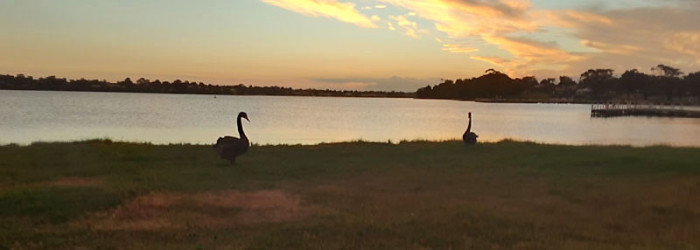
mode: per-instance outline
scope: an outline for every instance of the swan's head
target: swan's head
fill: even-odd
[[[246,113],[244,112],[240,112],[238,116],[241,118],[243,118],[249,121],[250,123],[250,121]]]
[[[471,112],[468,113],[468,118],[472,119],[471,118]]]

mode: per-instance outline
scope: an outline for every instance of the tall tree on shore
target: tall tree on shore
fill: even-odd
[[[690,95],[694,95],[696,98],[700,98],[700,71],[692,73],[691,73],[686,76],[683,80],[685,84],[683,85],[687,86]]]
[[[605,81],[613,78],[613,74],[614,70],[612,69],[590,69],[580,75],[580,83],[587,85],[592,83],[599,82],[603,82]]]
[[[590,69],[580,75],[580,85],[585,88],[589,88],[594,98],[599,99],[604,99],[609,97],[616,88],[615,84],[616,80],[613,75],[614,69]]]
[[[682,95],[682,85],[683,83],[680,77],[683,73],[678,69],[667,65],[660,64],[655,67],[650,68],[653,71],[658,72],[658,78],[657,82],[661,84],[664,92],[668,101],[676,97]]]
[[[571,86],[575,86],[577,84],[571,77],[567,76],[560,76],[558,86],[565,86],[567,87]]]
[[[664,76],[670,78],[679,78],[683,74],[678,68],[674,68],[670,66],[662,65],[664,64],[660,64],[655,67],[652,67],[651,70],[654,71],[659,72],[661,76]]]

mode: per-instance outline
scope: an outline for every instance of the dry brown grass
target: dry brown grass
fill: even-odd
[[[696,249],[700,244],[700,158],[697,149],[656,147],[648,148],[612,147],[572,147],[509,142],[477,145],[467,148],[460,142],[426,143],[396,145],[356,143],[309,146],[274,146],[256,147],[234,167],[219,160],[209,146],[158,146],[133,144],[63,144],[0,148],[0,159],[15,159],[10,165],[0,160],[1,184],[11,188],[0,191],[0,247],[60,249],[96,248],[134,249],[426,249]],[[96,176],[96,179],[74,176]]]
[[[193,227],[206,228],[219,228],[245,224],[257,224],[300,220],[317,212],[315,208],[303,204],[300,198],[280,190],[263,190],[251,192],[228,190],[226,191],[191,193],[153,193],[138,197],[131,201],[108,212],[98,213],[75,222],[73,226],[84,227],[96,230],[132,230],[136,231],[147,230],[180,229]]]
[[[320,206],[328,207],[364,223],[379,225],[386,225],[404,222],[414,222],[435,228],[450,227],[464,223],[469,227],[479,228],[479,234],[491,230],[490,226],[481,228],[490,221],[482,219],[494,217],[514,225],[522,225],[529,232],[522,232],[525,237],[541,237],[538,235],[549,235],[551,242],[557,242],[562,246],[606,246],[607,242],[615,242],[640,247],[657,242],[684,242],[688,244],[700,244],[700,190],[700,176],[690,176],[682,179],[639,182],[621,179],[608,183],[593,179],[582,180],[579,184],[589,188],[554,185],[546,180],[533,176],[526,178],[495,178],[491,175],[465,172],[442,175],[420,169],[387,175],[370,175],[347,178],[306,190],[309,200]],[[494,233],[509,237],[506,229],[497,229]],[[484,237],[476,235],[465,235],[464,237]]]

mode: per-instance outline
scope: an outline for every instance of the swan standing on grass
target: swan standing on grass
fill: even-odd
[[[243,130],[241,119],[242,117],[250,122],[245,112],[240,112],[237,117],[237,126],[240,138],[229,136],[219,137],[214,147],[221,158],[228,160],[232,163],[230,164],[235,164],[235,160],[237,156],[244,154],[249,148],[250,144],[248,139]]]
[[[469,120],[468,127],[464,134],[463,135],[463,141],[467,144],[476,144],[478,135],[476,133],[472,132],[471,131],[471,112],[469,112],[468,115]]]

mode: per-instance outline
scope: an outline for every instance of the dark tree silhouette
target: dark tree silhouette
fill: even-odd
[[[620,78],[615,77],[613,69],[590,69],[580,75],[578,83],[569,76],[560,76],[557,85],[554,79],[548,78],[538,82],[536,78],[532,76],[514,79],[505,74],[493,69],[486,70],[484,76],[468,79],[445,80],[434,86],[428,86],[418,89],[416,93],[416,98],[500,101],[518,102],[523,101],[587,102],[651,102],[655,103],[676,102],[700,104],[700,72],[692,73],[681,79],[682,72],[675,68],[663,65],[657,65],[654,70],[661,73],[657,76],[647,75],[635,69],[625,71]]]
[[[644,95],[641,97],[646,97],[650,92],[652,86],[651,83],[651,77],[638,71],[637,69],[634,69],[625,71],[621,76],[620,81],[620,89],[621,93],[625,94],[629,98],[634,98],[638,95]]]
[[[295,89],[286,87],[270,86],[261,87],[257,86],[246,86],[242,84],[233,86],[229,85],[215,85],[178,80],[172,82],[156,80],[151,81],[141,77],[135,83],[129,78],[113,83],[104,81],[80,79],[76,80],[68,80],[51,76],[37,79],[21,74],[16,76],[8,75],[0,75],[0,89],[17,90],[41,90],[64,91],[89,91],[112,92],[134,92],[157,93],[202,94],[231,95],[277,95],[300,96],[327,96],[350,97],[387,97],[408,98],[415,97],[414,93],[391,91],[361,91],[339,90]]]
[[[660,72],[661,75],[670,78],[677,78],[681,76],[683,74],[679,69],[668,66],[661,64],[651,68],[652,71]]]
[[[567,87],[574,86],[577,84],[571,77],[567,76],[560,76],[559,79],[559,86],[565,86]]]
[[[603,82],[605,81],[613,78],[613,74],[614,70],[610,69],[589,69],[589,70],[581,74],[579,80],[581,84],[590,84],[598,82]]]

